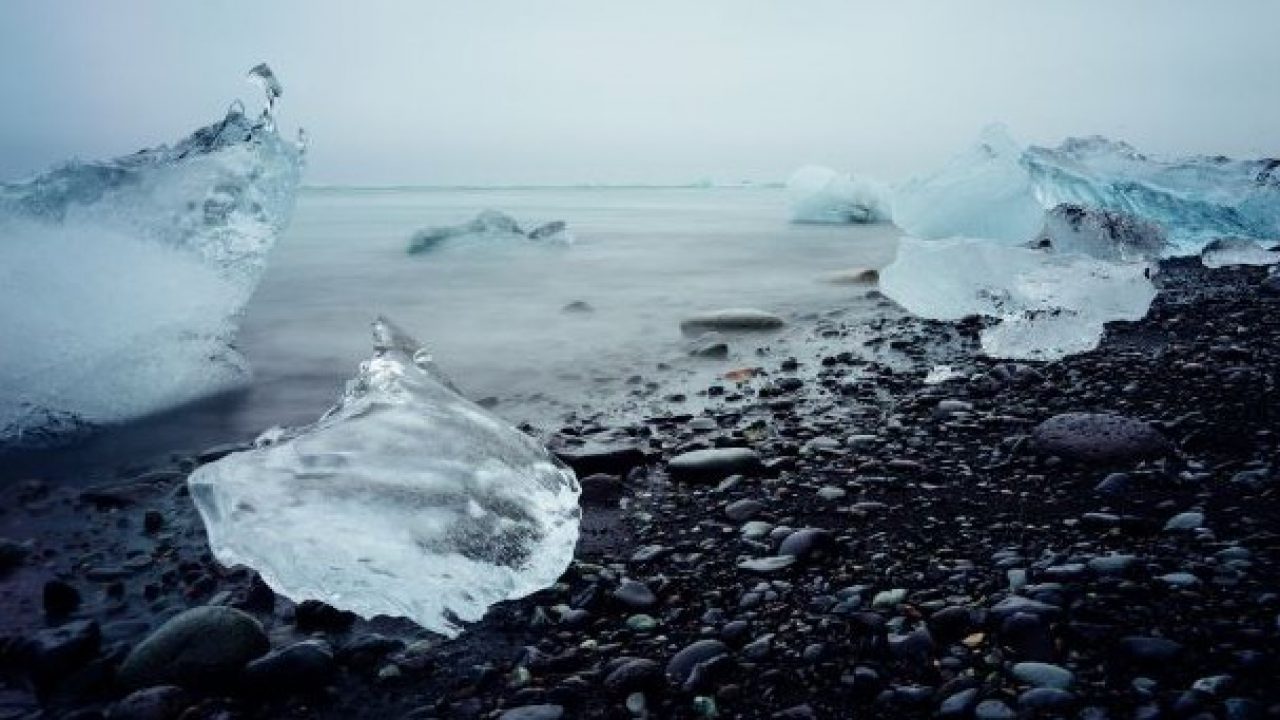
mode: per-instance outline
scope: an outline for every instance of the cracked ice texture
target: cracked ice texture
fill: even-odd
[[[197,470],[189,479],[192,496],[203,518],[214,555],[226,565],[242,564],[254,568],[273,589],[296,601],[316,599],[363,616],[404,616],[430,630],[453,637],[464,623],[479,620],[494,602],[522,597],[553,584],[571,561],[579,532],[578,483],[574,474],[539,443],[462,397],[435,367],[425,349],[385,320],[375,322],[375,353],[349,382],[338,404],[313,425],[290,431],[268,431],[255,449],[233,454]]]

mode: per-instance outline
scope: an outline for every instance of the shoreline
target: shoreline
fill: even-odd
[[[313,641],[324,645],[309,663],[276,662],[267,683],[164,691],[176,717],[334,717],[498,717],[514,707],[547,706],[519,717],[630,717],[639,691],[651,717],[735,717],[956,716],[1009,713],[1074,716],[1092,706],[1126,717],[1152,706],[1180,715],[1204,711],[1262,717],[1280,711],[1280,692],[1269,681],[1280,669],[1280,503],[1277,387],[1280,297],[1261,290],[1262,268],[1205,269],[1193,258],[1163,262],[1160,294],[1143,321],[1111,324],[1099,349],[1052,363],[1007,363],[977,357],[978,321],[930,322],[889,313],[857,329],[825,316],[799,320],[811,357],[755,357],[762,371],[746,383],[696,389],[719,401],[707,414],[658,413],[606,425],[585,418],[562,428],[551,447],[572,454],[575,440],[591,440],[569,464],[614,476],[585,483],[583,539],[559,586],[500,606],[454,641],[442,641],[397,621],[365,622],[272,596],[246,569],[224,569],[213,561],[184,483],[196,457],[103,488],[16,482],[1,488],[0,538],[15,541],[16,565],[0,576],[0,673],[0,717],[30,717],[38,686],[53,712],[106,710],[126,694],[114,674],[125,654],[164,620],[193,606],[236,606],[262,623],[274,651]],[[1109,412],[1150,423],[1168,447],[1114,451],[1101,462],[1033,452],[1038,423],[1068,412]],[[687,451],[748,446],[761,458],[752,475],[727,483],[714,467],[694,482],[672,482],[667,461]],[[945,362],[973,378],[922,386],[926,371]],[[837,348],[869,331],[868,351],[896,362],[877,362]],[[1182,513],[1202,513],[1193,527],[1164,529]],[[77,626],[71,653],[55,629]],[[49,581],[56,581],[54,619],[48,621]]]

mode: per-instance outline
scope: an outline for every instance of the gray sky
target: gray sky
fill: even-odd
[[[312,139],[308,182],[364,184],[491,184],[783,179],[798,165],[815,162],[892,179],[929,167],[972,140],[984,123],[1003,120],[1023,141],[1055,143],[1065,135],[1102,133],[1158,153],[1220,153],[1239,156],[1280,155],[1280,2],[1078,0],[868,3],[828,0],[461,0],[410,2],[95,0],[2,0],[0,15],[0,179],[16,179],[68,157],[108,157],[177,137],[218,117],[235,96],[258,102],[243,73],[262,59],[272,64],[285,87],[280,124],[306,127]]]

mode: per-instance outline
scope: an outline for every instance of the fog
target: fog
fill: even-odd
[[[365,3],[224,1],[220,2],[8,0],[0,5],[0,179],[17,179],[68,157],[107,157],[177,137],[221,115],[231,98],[261,103],[243,75],[257,61],[269,61],[285,85],[281,124],[305,126],[313,141],[307,181],[318,184],[496,184],[659,183],[783,179],[795,167],[810,161],[894,179],[937,162],[972,139],[987,122],[1003,121],[1026,142],[1055,143],[1064,136],[1096,133],[1119,137],[1153,153],[1280,155],[1280,44],[1280,2],[898,2],[873,5],[845,1],[770,2],[751,0],[604,2],[598,0]]]

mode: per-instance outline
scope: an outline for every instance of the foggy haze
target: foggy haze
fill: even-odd
[[[748,0],[625,3],[584,0],[390,3],[282,2],[120,3],[10,0],[0,6],[0,180],[15,180],[70,157],[104,158],[175,139],[219,117],[234,97],[256,109],[261,100],[243,78],[248,67],[266,60],[284,83],[280,124],[306,127],[312,142],[306,181],[313,184],[543,184],[782,180],[800,164],[818,163],[893,180],[930,167],[970,142],[987,122],[1004,121],[1021,141],[1054,144],[1067,135],[1105,134],[1155,154],[1280,155],[1280,47],[1274,42],[1280,3],[1254,2],[771,2]]]

